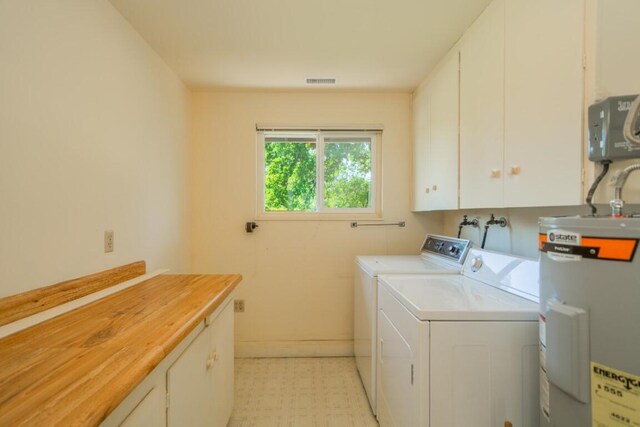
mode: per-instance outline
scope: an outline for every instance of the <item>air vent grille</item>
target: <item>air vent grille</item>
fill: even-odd
[[[306,80],[307,84],[334,84],[336,83],[336,79],[334,78],[307,78]]]

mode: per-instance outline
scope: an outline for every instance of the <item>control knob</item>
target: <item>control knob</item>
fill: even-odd
[[[449,254],[452,256],[456,256],[459,254],[460,250],[460,249],[458,246],[452,245],[450,246],[449,247]]]

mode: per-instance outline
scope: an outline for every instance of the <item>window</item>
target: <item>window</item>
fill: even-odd
[[[317,217],[319,213],[334,217],[338,214],[361,214],[365,217],[376,217],[379,213],[379,183],[378,134],[369,132],[259,132],[259,210],[264,217]]]

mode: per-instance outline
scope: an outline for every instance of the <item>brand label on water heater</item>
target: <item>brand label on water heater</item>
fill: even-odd
[[[580,234],[578,233],[562,230],[554,230],[548,232],[546,235],[546,242],[544,246],[549,257],[550,258],[556,261],[578,261],[582,259],[582,253],[576,253],[576,248],[580,247],[582,239]]]
[[[555,261],[579,261],[584,258],[601,260],[630,262],[633,260],[638,244],[638,239],[618,238],[587,237],[576,233],[559,230],[554,230],[544,234],[539,234],[539,250],[546,253],[549,258]]]
[[[568,231],[560,230],[554,230],[547,233],[547,241],[551,243],[557,244],[572,245],[581,245],[581,235],[578,233]]]
[[[591,368],[592,426],[640,426],[640,376],[635,375],[591,361]]]

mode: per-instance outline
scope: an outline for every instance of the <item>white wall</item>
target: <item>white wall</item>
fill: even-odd
[[[456,236],[458,232],[458,225],[466,213],[470,219],[479,218],[480,225],[477,229],[469,226],[464,228],[461,237],[472,240],[475,247],[480,247],[484,231],[484,226],[492,213],[498,218],[504,216],[508,221],[508,226],[504,228],[494,225],[488,230],[485,248],[491,250],[534,258],[538,258],[538,218],[545,216],[570,215],[587,215],[591,211],[585,207],[545,207],[539,208],[485,209],[450,211],[446,212],[444,216],[444,231],[446,235]]]
[[[640,3],[636,0],[588,0],[588,20],[587,43],[589,51],[587,66],[586,105],[613,96],[640,94],[640,79],[637,74],[640,67],[640,56],[628,53],[637,50],[637,43],[640,38],[640,28],[637,18],[640,14]],[[617,161],[611,165],[609,173],[600,186],[595,198],[600,203],[608,203],[611,198],[617,173],[631,164],[640,163],[638,159]],[[629,176],[622,198],[628,203],[640,203],[640,173],[635,172]],[[588,185],[592,183],[594,175],[600,172],[600,167],[594,168],[594,164],[585,159]]]
[[[188,261],[186,193],[188,138],[189,93],[174,74],[106,0],[5,0],[0,2],[0,201],[0,296],[9,295],[141,259],[147,260],[149,269],[168,267],[180,272]],[[115,230],[115,253],[103,254],[103,231]]]
[[[392,254],[417,253],[426,230],[441,232],[441,214],[419,215],[410,213],[411,173],[411,98],[411,94],[259,92],[198,93],[194,95],[194,142],[192,178],[193,217],[192,271],[242,273],[244,279],[238,290],[247,310],[236,315],[236,341],[239,354],[320,354],[320,346],[326,355],[351,353],[353,303],[352,294],[354,256],[360,254]],[[382,138],[383,160],[383,208],[385,221],[406,220],[407,228],[377,227],[351,229],[348,221],[259,221],[259,227],[252,235],[244,232],[244,223],[256,217],[256,123],[327,124],[381,123],[385,126]]]

